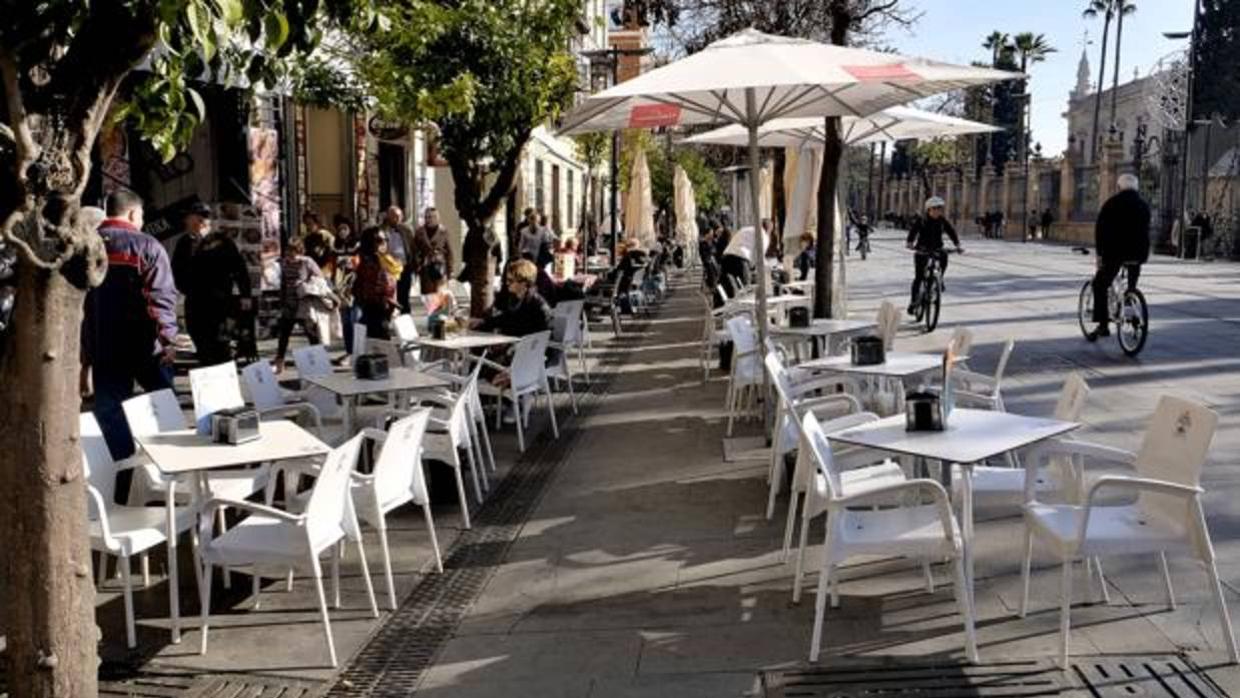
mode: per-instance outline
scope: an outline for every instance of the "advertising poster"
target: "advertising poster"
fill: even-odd
[[[250,266],[252,279],[257,282],[255,287],[265,291],[275,289],[263,270],[278,258],[281,252],[281,206],[279,168],[279,133],[273,128],[251,128],[249,132],[250,164],[250,176],[252,208],[239,212],[238,221],[245,224],[239,229],[243,234],[238,243]]]

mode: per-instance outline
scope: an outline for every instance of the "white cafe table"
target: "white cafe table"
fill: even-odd
[[[830,319],[821,318],[811,320],[810,326],[804,327],[792,327],[787,325],[770,328],[770,333],[775,336],[807,340],[812,340],[816,356],[826,356],[829,352],[831,341],[834,337],[874,329],[878,326],[875,321],[867,320]]]
[[[521,338],[499,334],[471,331],[457,333],[451,333],[440,339],[424,336],[419,337],[412,341],[422,347],[448,352],[461,353],[469,352],[478,349],[486,349],[514,344]]]
[[[903,412],[906,381],[921,374],[943,369],[943,354],[898,352],[887,352],[883,363],[878,364],[860,365],[853,364],[850,355],[832,356],[808,361],[798,365],[797,369],[817,373],[840,373],[863,376],[871,376],[895,382],[895,403],[893,407],[896,412]]]
[[[344,426],[344,435],[347,440],[354,434],[356,421],[357,401],[360,396],[372,394],[399,393],[437,389],[451,386],[447,380],[429,373],[406,367],[391,367],[388,378],[373,380],[359,379],[351,372],[339,372],[317,376],[306,376],[301,379],[341,397],[345,403]]]
[[[800,291],[811,296],[815,288],[815,281],[812,279],[807,279],[802,281],[792,281],[782,284],[781,287],[786,290]]]
[[[189,477],[193,505],[196,511],[209,495],[208,472],[215,470],[252,464],[320,456],[330,452],[330,447],[291,421],[273,420],[259,423],[260,439],[237,445],[213,443],[208,436],[199,434],[193,428],[145,435],[135,437],[138,443],[160,472],[170,476],[183,475]],[[179,627],[179,602],[174,591],[171,622],[174,629]],[[200,590],[203,583],[201,567],[195,563],[195,573]],[[169,554],[175,558],[176,536],[170,536],[167,544],[174,549]],[[167,523],[169,532],[176,530],[171,517]],[[178,631],[173,640],[180,641]],[[167,496],[175,496],[171,490]],[[173,510],[169,507],[169,518]]]
[[[906,415],[901,414],[883,419],[855,428],[829,434],[829,440],[844,444],[939,461],[947,489],[951,493],[950,481],[953,464],[959,465],[962,479],[961,506],[962,541],[966,573],[971,593],[973,582],[972,546],[973,534],[973,467],[990,459],[1072,431],[1080,427],[1080,423],[1022,416],[1003,412],[958,408],[951,411],[944,431],[906,431]]]

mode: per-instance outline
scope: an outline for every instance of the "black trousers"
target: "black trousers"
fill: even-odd
[[[748,261],[736,255],[724,255],[721,262],[722,282],[730,297],[734,297],[748,282],[750,265]]]
[[[1128,266],[1127,286],[1129,290],[1135,290],[1140,276],[1141,265],[1109,260],[1102,260],[1097,269],[1092,282],[1093,290],[1093,320],[1100,324],[1110,322],[1110,310],[1108,306],[1108,290],[1124,267]]]
[[[911,286],[910,305],[914,304],[918,301],[920,288],[925,278],[926,269],[930,258],[931,253],[939,258],[940,274],[945,275],[948,265],[948,255],[941,251],[925,254],[918,253],[914,255],[914,260],[915,274]]]
[[[311,345],[317,345],[323,343],[318,324],[307,319],[290,316],[282,316],[278,321],[277,330],[278,334],[277,359],[282,361],[285,357],[293,329],[298,324],[302,325]]]
[[[234,359],[231,340],[227,328],[229,317],[201,311],[187,311],[187,329],[194,343],[196,358],[201,366],[211,366],[230,361]]]
[[[358,303],[361,324],[365,325],[368,338],[388,340],[391,336],[388,324],[392,313],[386,304],[372,304]]]

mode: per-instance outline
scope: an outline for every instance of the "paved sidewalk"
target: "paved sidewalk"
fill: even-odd
[[[790,604],[791,570],[779,560],[784,505],[766,522],[764,464],[723,462],[723,385],[718,373],[704,386],[696,357],[700,307],[690,286],[674,295],[640,336],[602,403],[580,423],[580,435],[544,497],[473,606],[420,679],[418,696],[736,696],[757,694],[759,671],[805,666],[813,608],[812,589],[798,606]],[[1209,517],[1234,613],[1240,612],[1236,462],[1237,422],[1236,340],[1240,339],[1240,289],[1230,287],[1238,273],[1229,265],[1151,264],[1144,283],[1154,305],[1153,339],[1139,363],[1123,359],[1116,346],[1086,346],[1074,322],[1075,298],[1090,263],[1062,248],[969,240],[973,254],[952,261],[942,329],[929,337],[905,329],[897,343],[905,350],[941,349],[955,323],[968,324],[978,335],[973,367],[992,369],[1001,341],[1011,334],[1018,340],[1006,396],[1011,411],[1048,414],[1067,369],[1083,370],[1094,389],[1086,410],[1087,436],[1134,448],[1144,420],[1161,392],[1187,393],[1208,401],[1225,416],[1209,465]],[[940,569],[937,593],[926,594],[919,569],[897,560],[854,563],[845,573],[842,608],[827,615],[824,666],[856,665],[891,658],[952,661],[962,656],[962,635],[947,573]],[[1155,561],[1117,559],[1106,563],[1113,603],[1074,606],[1073,648],[1076,655],[1186,653],[1205,666],[1220,663],[1221,638],[1201,571],[1187,562],[1172,562],[1180,608],[1166,612]],[[982,661],[1052,657],[1057,643],[1058,567],[1041,560],[1033,581],[1032,616],[1018,620],[1020,529],[1017,518],[979,525],[977,602]],[[902,301],[912,266],[893,233],[884,231],[876,242],[876,255],[850,267],[854,311],[868,317],[884,296]],[[1219,668],[1214,678],[1223,687],[1240,687],[1240,672]]]

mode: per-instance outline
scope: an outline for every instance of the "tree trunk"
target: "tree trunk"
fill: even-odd
[[[1100,112],[1102,104],[1103,85],[1105,80],[1105,71],[1107,55],[1107,47],[1109,36],[1109,27],[1111,19],[1110,12],[1105,16],[1103,38],[1102,42],[1098,84],[1096,90],[1096,95],[1090,146],[1090,164],[1097,163]]]
[[[1114,50],[1115,54],[1113,73],[1113,83],[1111,101],[1110,123],[1113,127],[1116,123],[1118,90],[1120,74],[1122,47],[1122,33],[1124,21],[1124,14],[1125,6],[1120,4],[1116,19],[1117,34],[1116,35],[1116,42]]]
[[[825,135],[821,179],[817,194],[818,214],[815,279],[815,301],[814,314],[816,318],[832,318],[834,295],[834,266],[836,251],[837,192],[840,166],[844,148],[839,117],[828,117],[825,122]]]
[[[475,215],[463,220],[467,228],[462,254],[466,267],[466,275],[471,287],[471,296],[470,315],[478,318],[492,305],[495,259],[491,252],[494,246],[485,239],[488,222]]]
[[[87,506],[79,445],[79,329],[82,319],[84,292],[59,272],[44,271],[24,261],[18,266],[18,286],[13,318],[15,331],[8,335],[0,364],[0,384],[9,388],[0,404],[0,442],[5,443],[0,463],[0,587],[3,591],[3,631],[7,637],[6,666],[8,687],[11,696],[93,696],[97,694],[97,630],[87,524]]]

